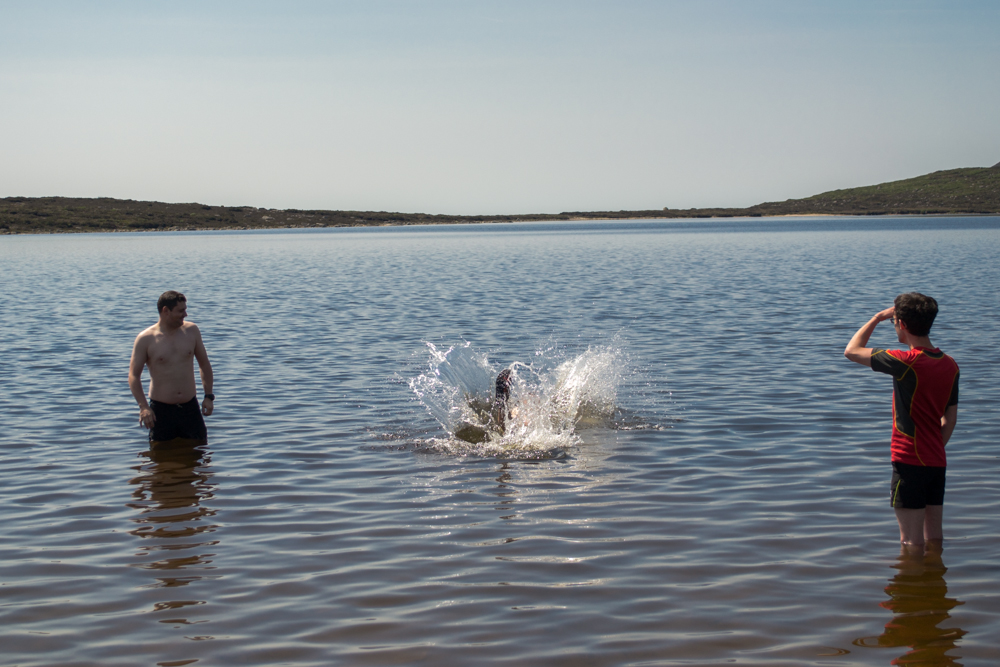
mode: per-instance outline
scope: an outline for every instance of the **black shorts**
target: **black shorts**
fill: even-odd
[[[943,505],[945,489],[945,467],[919,466],[893,461],[890,494],[890,505],[895,508],[914,509],[923,509],[928,505]]]
[[[207,431],[197,398],[193,398],[184,404],[172,404],[151,400],[149,403],[155,417],[154,425],[149,433],[150,442],[162,442],[179,438],[202,441],[207,441]]]

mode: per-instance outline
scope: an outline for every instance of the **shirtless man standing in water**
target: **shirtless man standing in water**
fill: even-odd
[[[153,446],[169,441],[202,443],[207,441],[207,432],[202,415],[212,415],[214,405],[213,373],[199,329],[195,324],[183,321],[186,316],[186,296],[173,290],[162,293],[158,301],[159,321],[139,334],[134,342],[129,371],[129,387],[140,408],[139,422],[150,431],[149,436]],[[205,394],[200,410],[198,405],[192,359],[197,359],[202,383]],[[148,366],[151,380],[148,403],[142,385],[142,370]]]

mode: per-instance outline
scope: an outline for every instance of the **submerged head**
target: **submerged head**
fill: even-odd
[[[895,317],[905,324],[905,328],[912,335],[922,337],[928,335],[938,312],[938,304],[934,298],[915,292],[899,294],[894,301]]]
[[[498,374],[495,384],[495,398],[491,413],[492,420],[501,434],[505,432],[506,424],[508,416],[508,401],[510,397],[512,380],[510,369],[504,369]]]
[[[499,401],[506,401],[510,395],[512,381],[510,369],[504,369],[497,375],[495,386],[496,399]]]

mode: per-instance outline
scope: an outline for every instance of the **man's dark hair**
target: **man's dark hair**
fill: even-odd
[[[162,313],[163,308],[166,307],[170,310],[172,310],[176,307],[178,303],[182,302],[186,303],[186,298],[184,294],[173,290],[169,290],[160,295],[157,303],[158,313]]]
[[[506,402],[510,396],[512,380],[510,369],[503,369],[497,376],[495,384],[496,400],[499,401]]]
[[[906,324],[906,329],[915,336],[927,336],[938,312],[938,303],[934,298],[915,292],[899,294],[894,301],[895,316]]]

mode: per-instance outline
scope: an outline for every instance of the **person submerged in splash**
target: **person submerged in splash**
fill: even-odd
[[[491,403],[481,408],[472,407],[477,414],[477,419],[473,421],[462,420],[454,430],[454,437],[474,444],[478,444],[505,434],[506,427],[511,418],[512,409],[510,405],[512,382],[512,373],[510,369],[504,369],[498,375],[495,382],[495,394]]]

